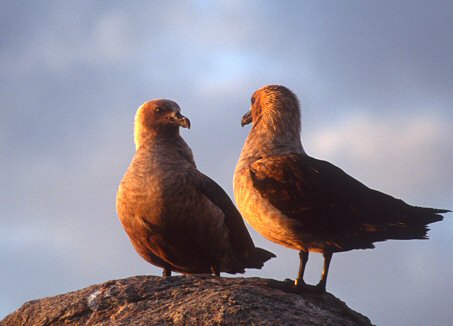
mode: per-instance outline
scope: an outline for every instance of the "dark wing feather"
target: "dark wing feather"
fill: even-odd
[[[253,242],[247,230],[241,215],[225,191],[214,181],[207,176],[195,169],[191,174],[191,178],[195,187],[224,213],[225,217],[225,223],[230,232],[230,239],[233,247],[237,253],[252,251],[255,247]]]
[[[375,190],[369,188],[347,174],[339,168],[325,161],[315,159],[305,155],[292,154],[283,156],[273,156],[260,159],[252,164],[250,170],[255,189],[275,207],[288,217],[298,220],[304,228],[315,232],[320,230],[324,233],[354,232],[360,231],[372,233],[377,237],[373,241],[383,240],[387,238],[423,238],[426,232],[426,224],[443,219],[439,214],[447,211],[428,208],[413,207],[400,200]]]

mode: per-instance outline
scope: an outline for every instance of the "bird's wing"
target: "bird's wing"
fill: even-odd
[[[214,181],[196,169],[191,172],[191,179],[196,189],[206,197],[220,209],[224,213],[225,219],[225,224],[229,230],[231,243],[236,252],[246,252],[255,248],[254,244],[247,230],[241,215],[225,191]]]
[[[265,157],[253,163],[250,168],[251,175],[255,189],[275,207],[288,217],[300,221],[305,227],[314,228],[328,226],[337,230],[346,227],[372,227],[394,221],[404,223],[411,207],[402,201],[380,192],[369,188],[347,174],[339,168],[325,161],[315,159],[305,155],[292,154],[290,155]]]

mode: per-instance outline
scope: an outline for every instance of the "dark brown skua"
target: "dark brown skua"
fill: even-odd
[[[295,284],[298,289],[308,289],[324,292],[332,253],[358,249],[374,248],[373,242],[391,239],[427,239],[427,224],[442,220],[439,214],[449,212],[446,210],[411,206],[400,200],[378,191],[369,188],[330,163],[310,157],[304,151],[300,138],[300,111],[298,99],[290,90],[282,86],[273,85],[264,87],[253,93],[250,111],[242,117],[242,125],[252,123],[252,128],[243,147],[234,175],[234,193],[239,210],[247,221],[260,233],[268,239],[289,248],[300,250],[300,266]],[[303,276],[310,251],[324,254],[324,266],[320,282],[315,287],[305,284]]]
[[[244,273],[245,268],[261,268],[265,262],[276,255],[263,249],[255,247],[241,216],[228,196],[218,184],[197,170],[191,150],[179,133],[179,127],[190,128],[189,120],[181,115],[179,105],[173,101],[160,99],[144,103],[136,112],[134,136],[136,151],[131,163],[124,176],[118,189],[116,205],[119,218],[137,252],[146,260],[152,264],[163,268],[163,276],[170,276],[172,271],[188,274],[201,273],[212,273],[219,276],[221,272],[233,273]]]

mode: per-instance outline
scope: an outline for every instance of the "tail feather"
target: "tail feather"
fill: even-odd
[[[399,239],[403,240],[410,239],[428,239],[427,233],[429,230],[429,224],[443,220],[443,216],[441,214],[450,212],[450,210],[411,206],[407,212],[408,218],[405,219],[403,223],[397,223],[395,224],[391,223],[387,224],[385,235],[385,239]]]
[[[253,250],[249,251],[248,255],[245,262],[245,267],[248,268],[252,268],[261,269],[266,261],[267,261],[272,258],[276,257],[276,255],[264,249],[257,247],[256,246]]]
[[[439,214],[442,214],[447,213],[452,211],[445,209],[440,209],[421,207],[414,206],[413,208],[412,206],[414,218],[412,221],[416,224],[425,225],[443,220],[443,216]]]

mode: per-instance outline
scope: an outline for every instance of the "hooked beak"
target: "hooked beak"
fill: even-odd
[[[180,114],[180,112],[176,112],[174,115],[170,116],[171,121],[181,127],[190,129],[190,120],[186,117]]]
[[[241,125],[243,128],[243,126],[251,123],[252,121],[252,111],[250,110],[242,117],[241,121]]]

